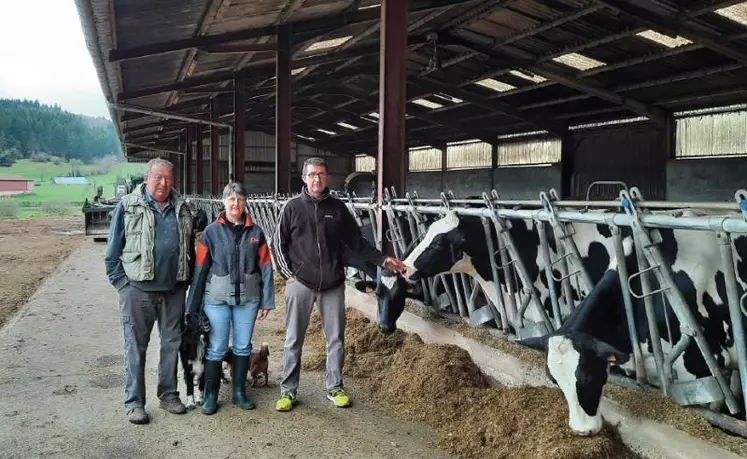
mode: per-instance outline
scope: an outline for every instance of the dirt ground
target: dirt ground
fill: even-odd
[[[378,458],[448,459],[456,456],[437,448],[435,432],[422,423],[397,419],[352,383],[348,388],[355,404],[349,409],[337,409],[325,397],[323,372],[302,372],[298,403],[291,413],[279,413],[273,408],[279,394],[280,369],[282,358],[284,314],[281,307],[256,325],[253,340],[255,347],[266,340],[270,347],[269,386],[248,389],[257,406],[255,410],[243,411],[231,404],[231,385],[223,385],[219,398],[219,412],[207,417],[197,409],[180,416],[171,415],[159,408],[156,396],[159,341],[157,326],[152,332],[146,360],[146,410],[152,419],[149,425],[137,426],[127,422],[123,405],[123,369],[122,336],[116,293],[107,283],[102,264],[104,244],[85,240],[46,280],[17,314],[0,329],[0,391],[4,395],[0,408],[0,457],[98,457],[179,458],[185,457],[314,459],[329,458],[363,459]],[[180,396],[186,398],[181,368],[178,373]],[[282,305],[282,289],[277,302]]]
[[[84,226],[83,217],[70,217],[40,218],[25,220],[0,220],[0,327],[4,324],[11,315],[36,291],[43,279],[56,269],[60,262],[76,249],[84,239]]]

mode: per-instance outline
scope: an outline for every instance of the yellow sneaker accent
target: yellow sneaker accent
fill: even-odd
[[[337,388],[332,390],[327,393],[327,398],[335,404],[336,406],[341,408],[351,406],[351,401],[348,395],[343,388]]]
[[[285,393],[281,395],[281,396],[276,403],[276,410],[284,412],[292,410],[295,399],[291,394]]]

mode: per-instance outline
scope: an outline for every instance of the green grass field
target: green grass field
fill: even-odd
[[[126,177],[132,174],[142,174],[145,170],[145,164],[129,163],[118,163],[105,174],[93,175],[86,175],[89,185],[55,185],[52,181],[53,177],[66,176],[76,167],[83,175],[102,169],[100,165],[80,165],[76,166],[66,163],[55,164],[51,163],[40,163],[26,159],[15,162],[12,167],[0,167],[0,175],[19,175],[35,181],[34,193],[10,197],[11,201],[15,202],[16,212],[6,212],[5,215],[15,213],[15,218],[30,218],[48,215],[82,215],[81,204],[87,197],[91,201],[98,185],[103,187],[103,196],[109,197],[114,195],[114,183],[118,177]],[[13,204],[7,204],[3,207],[13,207]],[[0,208],[0,219],[4,213]]]

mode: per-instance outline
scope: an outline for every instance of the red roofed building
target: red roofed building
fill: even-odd
[[[0,175],[0,196],[5,196],[33,192],[34,186],[33,180],[17,175]]]

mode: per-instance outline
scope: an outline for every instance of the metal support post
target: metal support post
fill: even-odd
[[[494,208],[491,203],[490,210],[490,217],[496,229],[497,233],[503,241],[505,249],[511,260],[503,263],[504,268],[513,263],[523,287],[523,292],[526,296],[522,305],[518,310],[514,316],[515,326],[519,335],[519,329],[524,328],[523,315],[530,301],[535,306],[549,333],[555,330],[542,305],[539,301],[539,297],[534,287],[529,278],[524,264],[515,248],[512,238],[509,232],[508,222],[503,222],[499,216],[501,209]],[[515,308],[512,298],[509,303],[509,309]],[[483,193],[483,200],[490,201],[487,197],[487,193]],[[497,198],[497,192],[493,190],[493,196]],[[508,270],[506,273],[506,279],[510,278]],[[509,296],[513,298],[512,292],[509,291]],[[507,280],[507,285],[512,285]]]
[[[491,272],[495,288],[496,304],[492,305],[495,310],[493,315],[500,318],[500,328],[507,332],[509,323],[507,318],[505,305],[503,299],[498,272],[498,268],[496,258],[496,252],[489,220],[485,217],[481,217],[481,221],[484,231],[490,257]]]
[[[229,181],[235,181],[242,184],[244,183],[245,160],[245,142],[246,120],[246,75],[244,71],[239,71],[234,74],[234,146],[233,151],[229,151],[229,157],[233,158],[232,164],[229,164]]]
[[[291,87],[291,63],[292,31],[289,23],[277,27],[276,79],[275,132],[276,151],[275,156],[275,193],[290,193],[291,159],[291,127],[292,121],[291,98],[292,94]]]
[[[622,241],[621,233],[619,227],[612,225],[610,228],[612,233],[615,255],[617,262],[618,273],[628,326],[628,330],[630,338],[631,347],[633,351],[634,363],[636,371],[636,379],[639,384],[646,384],[646,378],[645,368],[642,356],[635,320],[635,315],[630,292],[627,288],[627,280],[629,277]]]
[[[558,201],[556,190],[550,189],[550,197],[544,192],[540,192],[540,201],[543,205],[544,209],[549,213],[549,221],[565,249],[567,255],[576,267],[576,271],[567,275],[570,276],[579,275],[586,288],[587,293],[593,289],[594,284],[583,265],[579,251],[573,239],[574,232],[572,223],[562,222],[558,220],[555,208],[551,201]],[[555,280],[559,281],[566,280],[561,278]]]
[[[731,237],[728,233],[718,232],[717,236],[720,248],[722,259],[722,269],[724,273],[730,318],[736,352],[741,385],[744,408],[747,414],[747,353],[745,347],[745,337],[743,317],[742,318],[739,302],[739,296],[732,250]]]
[[[540,243],[540,248],[544,264],[545,264],[544,270],[547,283],[548,292],[551,302],[556,330],[561,327],[562,321],[557,293],[555,287],[555,282],[552,270],[552,262],[550,256],[549,248],[547,240],[547,235],[544,222],[540,220],[535,221]]]
[[[377,176],[377,197],[379,206],[383,206],[383,190],[391,185],[400,193],[404,194],[407,169],[407,152],[405,140],[406,78],[407,60],[407,0],[382,0],[380,7],[380,43],[379,86],[379,106]],[[378,231],[380,238],[384,235],[384,226],[379,226]],[[384,225],[384,219],[380,218],[377,224]]]
[[[220,157],[220,128],[217,126],[211,126],[210,133],[210,143],[211,147],[210,160],[210,170],[211,192],[212,196],[218,196],[221,191],[220,177],[219,173]],[[214,97],[211,101],[211,119],[216,120],[219,118],[220,112],[218,98]]]

